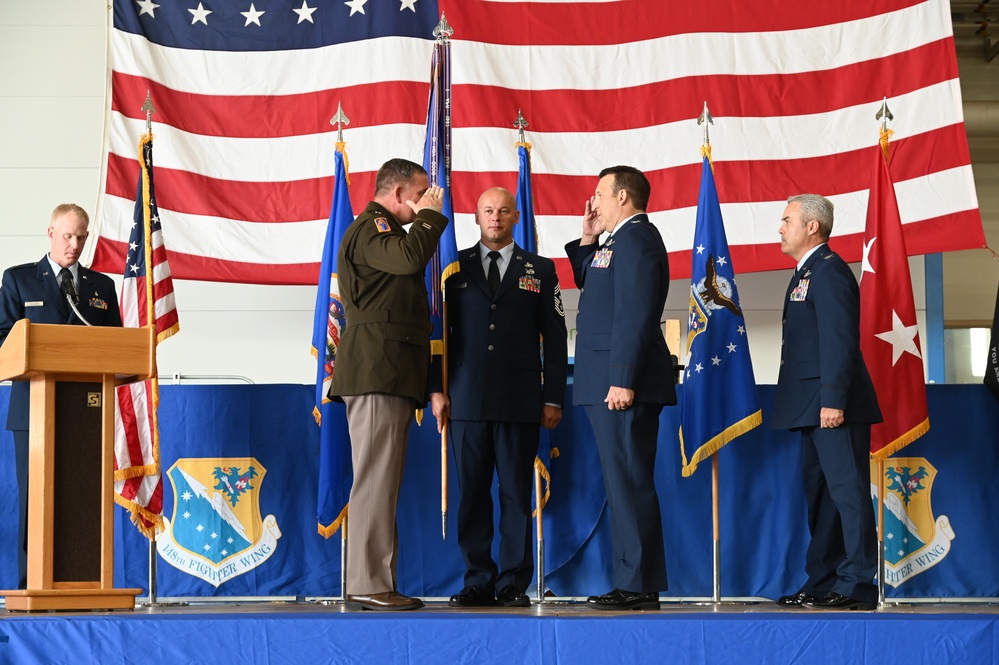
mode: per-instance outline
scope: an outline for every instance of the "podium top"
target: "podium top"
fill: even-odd
[[[0,349],[0,380],[26,379],[46,373],[65,375],[115,375],[120,383],[151,378],[155,373],[155,350],[153,328],[90,327],[73,325],[33,324],[27,319],[22,319],[14,325]]]

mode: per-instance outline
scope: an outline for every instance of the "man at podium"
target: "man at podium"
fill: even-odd
[[[16,322],[26,318],[33,323],[108,326],[122,326],[117,295],[113,279],[78,264],[79,259],[88,236],[89,217],[85,210],[76,204],[61,204],[54,209],[47,232],[50,240],[50,250],[40,261],[11,267],[4,272],[0,289],[0,346]],[[19,588],[26,588],[27,498],[29,433],[29,383],[21,381],[12,385],[6,428],[12,432],[14,439],[16,471],[19,494],[19,517],[18,558]]]

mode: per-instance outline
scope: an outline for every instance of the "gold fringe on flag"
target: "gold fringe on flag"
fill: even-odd
[[[697,449],[689,463],[687,460],[684,445],[682,426],[679,431],[682,462],[682,477],[690,477],[697,468],[698,463],[707,459],[732,440],[758,426],[762,423],[762,412],[759,410],[731,425]]]
[[[883,461],[930,430],[929,418],[926,419],[891,443],[871,455],[872,461]]]
[[[540,474],[545,484],[545,490],[543,496],[538,498],[541,508],[544,509],[550,497],[550,488],[551,480],[549,471],[537,455],[534,462],[534,467]],[[550,450],[550,460],[559,457],[560,453],[557,447]],[[532,517],[537,517],[537,508],[532,513]]]
[[[320,523],[318,525],[318,534],[327,539],[328,539],[339,530],[348,512],[349,502],[342,510],[335,520],[329,525],[325,526]]]

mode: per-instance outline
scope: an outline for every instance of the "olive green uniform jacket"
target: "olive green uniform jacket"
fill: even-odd
[[[424,274],[449,220],[440,213],[426,208],[418,214],[408,233],[390,212],[378,203],[370,202],[344,233],[338,255],[338,283],[345,310],[346,323],[338,351],[330,394],[330,398],[375,393],[389,394],[410,398],[418,408],[427,403],[428,376],[431,354],[429,307]]]

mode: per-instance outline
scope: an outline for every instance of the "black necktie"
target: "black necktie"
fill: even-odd
[[[497,251],[490,251],[487,255],[490,261],[488,269],[487,280],[493,295],[494,295],[498,292],[500,284],[500,275],[497,261],[500,257],[500,253]]]

